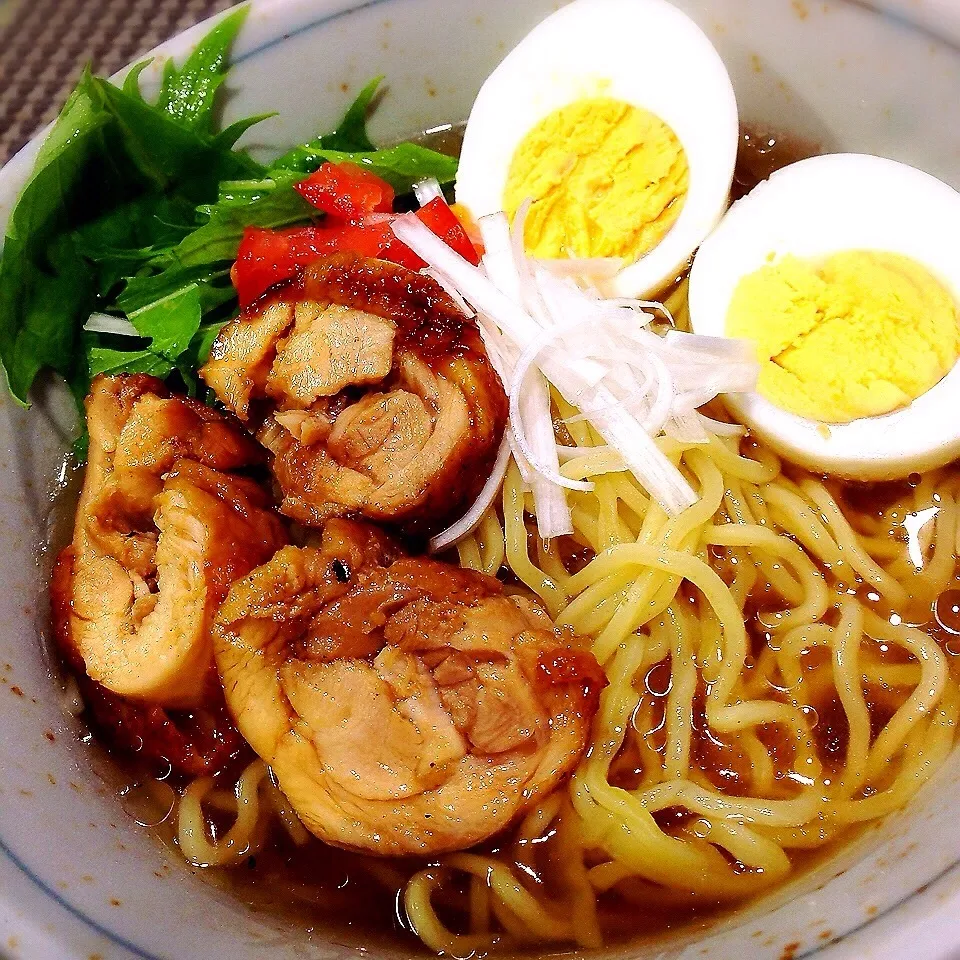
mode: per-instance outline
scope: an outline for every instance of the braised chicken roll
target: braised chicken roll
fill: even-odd
[[[576,637],[562,633],[534,601],[506,594],[498,580],[432,560],[403,556],[383,534],[354,521],[336,520],[326,524],[320,548],[286,548],[232,587],[214,626],[217,662],[228,706],[247,741],[272,768],[285,794],[310,832],[331,844],[383,855],[430,854],[466,848],[498,832],[569,773],[582,755],[605,678],[593,656],[579,647]]]
[[[69,579],[68,635],[86,674],[105,688],[123,696],[168,707],[188,708],[204,703],[212,668],[211,622],[231,583],[271,556],[287,540],[282,522],[271,510],[268,496],[254,480],[232,472],[261,462],[264,454],[234,421],[193,400],[170,395],[158,379],[140,375],[96,378],[86,402],[90,447],[83,489],[78,506],[68,570],[60,576]]]
[[[461,515],[477,495],[492,468],[506,423],[507,401],[501,384],[490,364],[476,326],[433,279],[394,264],[344,253],[315,262],[300,280],[277,287],[221,330],[201,375],[223,403],[258,430],[257,437],[272,453],[272,470],[283,494],[282,511],[304,525],[319,526],[334,516],[362,516],[420,536],[436,532]]]
[[[162,772],[168,768],[185,777],[196,777],[219,772],[250,749],[229,716],[215,670],[211,678],[211,691],[202,706],[184,710],[172,710],[155,703],[130,699],[113,692],[88,676],[73,635],[71,620],[73,581],[74,549],[71,543],[59,553],[52,574],[50,588],[52,636],[58,651],[75,678],[88,720],[111,748],[133,756]]]

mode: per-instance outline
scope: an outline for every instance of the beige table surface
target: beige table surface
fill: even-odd
[[[234,0],[0,0],[0,165],[4,162],[41,127],[53,119],[68,95],[84,66],[89,62],[97,73],[109,75],[168,37],[233,4]]]

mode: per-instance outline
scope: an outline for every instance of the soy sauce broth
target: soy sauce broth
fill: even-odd
[[[409,878],[430,864],[425,860],[377,858],[330,847],[313,838],[301,847],[294,843],[276,820],[265,847],[244,857],[240,866],[228,868],[182,866],[216,887],[224,890],[280,928],[312,941],[419,956],[432,955],[411,930],[403,909],[402,895]],[[633,897],[629,882],[621,890],[602,895],[597,908],[608,944],[638,942],[647,938],[706,930],[739,909],[679,895],[651,904],[641,884]],[[171,850],[172,858],[179,860],[171,792],[184,788],[166,771],[160,771],[94,742],[95,765],[127,814]],[[742,130],[732,196],[737,199],[779,167],[818,152],[815,146],[759,130]],[[698,759],[719,788],[736,794],[737,766],[744,760],[707,732],[701,716],[697,742]],[[51,549],[68,542],[80,484],[75,481],[63,489],[55,505]],[[465,123],[440,126],[424,133],[418,142],[454,155],[460,150]],[[960,580],[950,599],[945,598],[941,629],[946,642],[953,642],[960,653]],[[459,929],[468,890],[453,885],[437,909]],[[617,759],[614,781],[627,788],[640,772],[627,748]],[[811,853],[802,851],[794,858],[795,876],[830,857],[835,847]],[[655,715],[662,714],[666,695],[653,667],[646,680]],[[510,835],[482,844],[480,851],[494,852],[510,844]],[[685,815],[682,811],[664,811],[656,816],[664,827]],[[824,736],[834,736],[840,750],[844,733],[825,719]],[[231,790],[238,767],[223,772],[221,789]],[[536,954],[572,952],[559,946],[535,948]]]

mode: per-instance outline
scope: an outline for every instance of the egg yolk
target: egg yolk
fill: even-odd
[[[511,222],[526,199],[532,201],[525,223],[525,244],[528,252],[537,257],[618,257],[631,264],[658,244],[679,216],[688,190],[689,169],[685,152],[673,130],[652,113],[608,96],[578,100],[546,116],[526,135],[513,155],[504,194],[504,208]]]
[[[875,251],[845,251],[814,264],[789,255],[742,278],[735,291],[726,319],[726,334],[756,341],[761,366],[757,390],[780,408],[823,423],[840,423],[889,413],[910,403],[941,380],[960,357],[960,332],[957,305],[949,291],[922,265],[902,255]]]

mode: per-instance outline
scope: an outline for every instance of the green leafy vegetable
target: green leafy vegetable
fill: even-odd
[[[132,163],[148,186],[167,191],[175,189],[178,195],[200,204],[215,195],[221,180],[261,175],[264,169],[244,153],[217,146],[215,140],[163,111],[146,103],[138,96],[131,96],[105,80],[87,75],[81,82],[90,99],[113,120],[105,129],[113,156]]]
[[[175,361],[189,346],[200,325],[202,312],[199,287],[195,284],[190,284],[162,299],[128,313],[128,318],[140,334],[151,339],[151,350],[157,354]]]
[[[140,76],[152,61],[146,60],[136,64],[130,68],[124,81],[122,90],[129,95],[142,98],[140,87]]]
[[[275,161],[272,171],[287,170],[303,174],[313,171],[323,162],[350,162],[363,166],[389,183],[398,194],[408,193],[417,181],[433,176],[442,184],[452,182],[456,175],[457,159],[410,142],[403,142],[391,148],[379,149],[371,142],[366,130],[366,117],[383,77],[376,77],[364,87],[334,132],[320,137],[304,145],[296,147]]]
[[[136,325],[135,315],[150,307],[159,305],[191,288],[197,288],[203,311],[216,309],[219,305],[233,300],[235,293],[229,283],[229,265],[200,264],[192,267],[174,267],[156,274],[144,274],[128,281],[126,286],[116,300],[116,306]]]
[[[312,142],[319,148],[346,152],[359,151],[371,151],[377,149],[367,134],[366,124],[367,118],[378,90],[383,80],[383,76],[377,76],[366,84],[347,111],[342,120],[333,132],[323,135]],[[286,166],[281,158],[275,166],[282,167]]]
[[[214,136],[214,143],[219,149],[231,149],[249,129],[258,124],[277,115],[274,111],[241,119],[236,121],[228,127]]]
[[[366,121],[383,78],[372,79],[360,92],[336,129],[288,152],[266,168],[235,146],[246,131],[272,114],[240,119],[221,131],[216,126],[216,96],[227,74],[229,50],[247,12],[244,7],[220,20],[180,67],[166,63],[158,96],[152,104],[140,92],[140,77],[148,62],[133,67],[120,87],[85,71],[38,154],[35,168],[10,218],[0,261],[0,356],[12,394],[25,405],[32,382],[46,368],[62,375],[81,401],[92,377],[102,373],[139,372],[178,378],[193,396],[202,392],[197,370],[205,361],[217,332],[237,308],[229,273],[246,227],[275,228],[316,222],[322,215],[302,198],[293,185],[325,161],[358,163],[389,182],[399,195],[410,191],[416,180],[432,176],[445,185],[455,179],[456,160],[409,142],[379,149],[369,138]],[[140,336],[122,336],[84,331],[83,324],[95,311],[129,319]]]
[[[198,45],[179,71],[171,62],[167,61],[157,107],[185,126],[208,133],[212,130],[214,98],[225,77],[225,67],[229,50],[235,36],[247,14],[246,8],[241,8],[220,21]]]
[[[91,157],[96,153],[106,118],[97,112],[87,97],[78,90],[70,97],[58,121],[39,152],[36,165],[11,216],[0,263],[0,354],[13,395],[23,401],[38,371],[47,366],[67,376],[73,362],[74,330],[84,322],[85,300],[89,299],[93,279],[77,258],[51,256],[76,205],[76,187]]]
[[[168,376],[176,365],[164,357],[159,356],[150,349],[124,350],[111,349],[93,343],[89,348],[88,353],[91,378],[100,374],[142,373],[164,378]]]
[[[198,214],[207,221],[184,237],[175,247],[156,259],[155,265],[165,266],[192,266],[234,258],[244,230],[248,226],[272,228],[310,222],[318,213],[292,187],[302,176],[298,174],[281,174],[270,178],[256,181],[231,181],[222,185],[219,199],[216,203],[199,209]]]
[[[408,193],[417,181],[433,176],[442,184],[452,181],[456,175],[457,165],[456,159],[413,143],[405,142],[394,147],[380,150],[347,152],[330,149],[314,149],[309,146],[298,148],[288,160],[291,169],[305,173],[316,168],[324,161],[336,163],[349,162],[362,166],[390,184],[398,194]]]
[[[142,97],[137,84],[143,65],[133,69],[122,89],[85,72],[39,152],[33,174],[21,194],[9,222],[0,263],[0,355],[12,394],[24,404],[37,373],[48,367],[65,377],[78,395],[96,372],[124,369],[120,350],[101,345],[99,338],[79,335],[84,322],[93,311],[123,312],[111,296],[125,279],[139,276],[151,259],[178,242],[196,227],[196,206],[216,198],[221,180],[263,176],[264,170],[244,153],[223,145],[206,131],[214,93],[224,73],[226,50],[243,21],[244,9],[222,20],[179,72],[167,70],[161,104],[149,105]],[[200,321],[196,318],[189,333],[163,334],[153,328],[167,352],[189,341]],[[130,370],[142,370],[151,364],[136,350],[130,352]],[[181,325],[181,314],[163,314],[163,321]],[[169,368],[170,357],[151,368]]]

